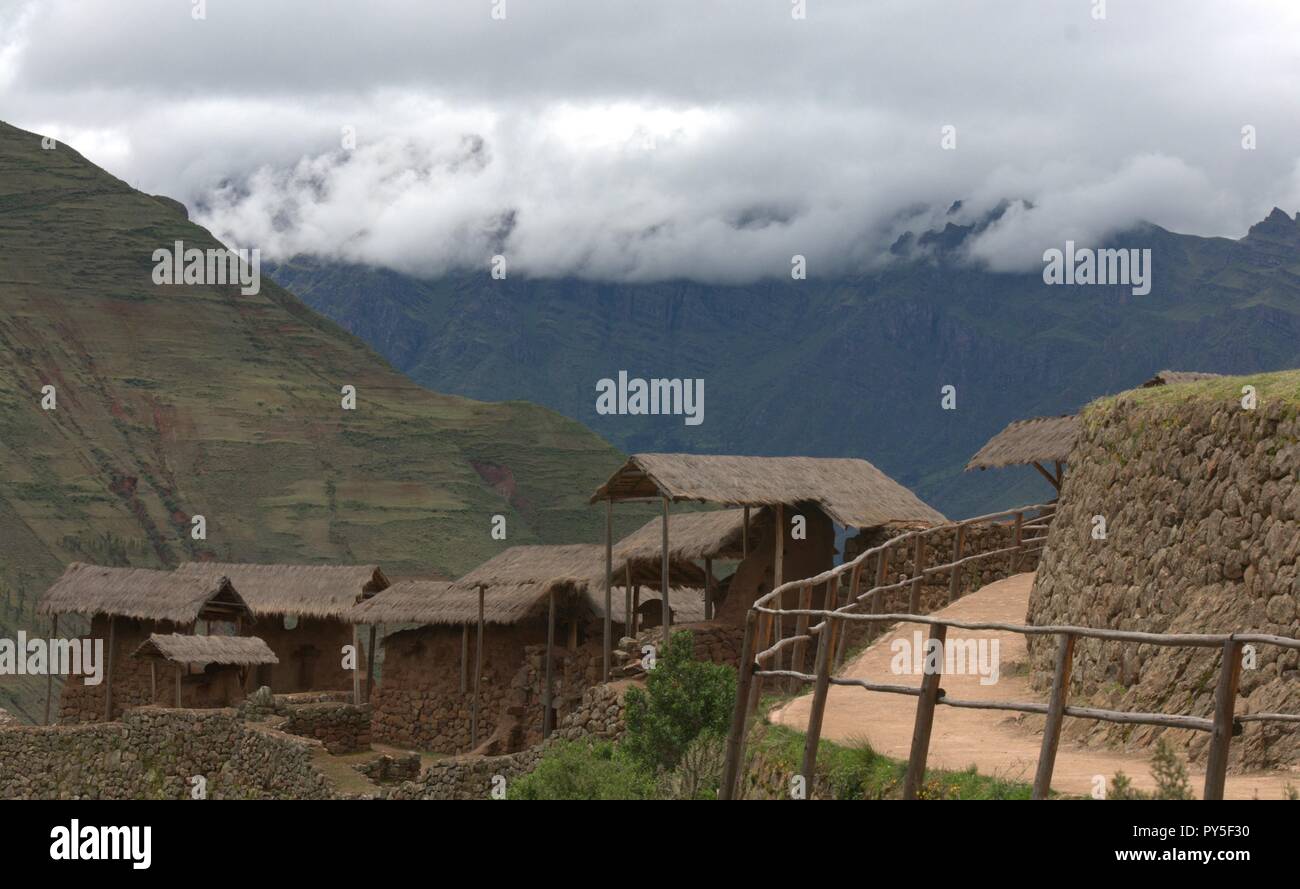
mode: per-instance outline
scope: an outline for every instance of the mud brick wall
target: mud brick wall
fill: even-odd
[[[1300,425],[1294,405],[1263,400],[1255,410],[1243,410],[1235,397],[1212,401],[1198,395],[1171,402],[1172,390],[1165,399],[1151,401],[1130,396],[1093,405],[1086,412],[1029,606],[1030,621],[1165,633],[1228,633],[1234,630],[1300,637]],[[1081,640],[1076,644],[1071,692],[1075,703],[1209,717],[1221,655],[1217,649],[1181,649]],[[1243,669],[1236,712],[1300,712],[1300,653],[1260,644],[1254,669]],[[1233,766],[1282,766],[1300,763],[1300,731],[1248,722],[1230,749]],[[1147,748],[1163,733],[1201,763],[1209,745],[1206,733],[1117,726],[1067,719],[1067,737],[1086,742]],[[1036,686],[1049,686],[1055,640],[1033,637],[1029,651]],[[1093,516],[1106,518],[1106,539],[1093,539]]]
[[[371,706],[326,701],[289,706],[287,716],[280,729],[290,734],[319,740],[331,754],[342,754],[368,750],[371,742]]]
[[[320,743],[241,722],[234,710],[170,710],[149,707],[126,712],[119,721],[77,725],[33,726],[0,725],[0,799],[190,799],[194,775],[206,778],[208,799],[263,798],[329,798],[331,791],[327,779],[313,766],[313,753]]]

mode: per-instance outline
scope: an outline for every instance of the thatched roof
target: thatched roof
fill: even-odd
[[[1201,372],[1194,372],[1163,370],[1158,373],[1149,380],[1142,384],[1144,388],[1192,382],[1220,377],[1220,374]]]
[[[1055,417],[1040,417],[1013,422],[987,442],[971,459],[966,466],[966,470],[995,468],[1013,465],[1060,461],[1066,462],[1079,431],[1079,419],[1076,414]]]
[[[188,562],[177,567],[177,575],[228,576],[255,615],[288,615],[313,618],[348,618],[350,611],[359,599],[370,596],[388,587],[390,583],[379,567],[374,565],[303,565]]]
[[[232,665],[254,665],[279,663],[278,659],[266,643],[258,637],[167,634],[153,634],[134,651],[135,657],[151,657],[163,659],[176,663],[203,665],[210,663]]]
[[[946,518],[864,459],[838,458],[717,456],[680,454],[636,454],[593,494],[591,501],[667,497],[675,501],[701,501],[733,506],[766,506],[814,503],[838,523],[852,527],[872,527],[901,522],[942,523]]]
[[[443,581],[408,580],[398,582],[381,593],[355,606],[352,610],[352,621],[361,624],[383,624],[460,625],[477,623],[478,596],[476,589],[453,589],[451,583]],[[499,614],[489,614],[488,596],[485,592],[485,623],[512,622],[499,620]]]
[[[137,568],[95,566],[73,562],[41,598],[37,613],[44,615],[74,613],[89,616],[104,615],[187,624],[200,618],[226,620],[251,613],[248,606],[223,573],[195,576],[178,575],[174,572]]]
[[[745,509],[726,509],[692,513],[672,514],[669,520],[669,551],[672,558],[687,560],[741,558]],[[630,559],[636,562],[651,562],[662,557],[662,519],[657,517],[617,543],[614,552],[616,560]],[[750,532],[752,541],[761,511],[753,509],[750,516]]]

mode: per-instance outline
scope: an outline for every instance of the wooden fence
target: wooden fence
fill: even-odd
[[[1300,714],[1264,713],[1234,717],[1244,644],[1267,644],[1300,650],[1300,640],[1256,633],[1212,634],[1159,634],[1069,626],[1035,626],[943,620],[918,614],[921,582],[933,573],[950,572],[949,602],[960,596],[961,567],[974,561],[1012,553],[1013,568],[1023,554],[1041,549],[1056,507],[1038,504],[900,535],[819,576],[784,584],[756,601],[747,615],[736,702],[727,743],[721,799],[733,799],[738,789],[746,735],[765,679],[814,684],[814,691],[801,767],[808,799],[814,788],[816,758],[829,686],[838,685],[919,698],[902,797],[914,800],[924,778],[936,706],[1042,714],[1047,717],[1033,789],[1033,799],[1047,799],[1064,717],[1207,731],[1212,733],[1203,798],[1222,800],[1231,738],[1246,720],[1300,723]],[[948,628],[1056,636],[1058,641],[1052,689],[1048,703],[958,700],[949,698],[940,685],[943,658],[926,658],[927,665],[937,660],[937,669],[926,671],[918,688],[834,677],[849,623],[866,622],[877,629],[896,621],[929,625],[927,655],[943,646]],[[1066,704],[1075,643],[1079,637],[1171,647],[1215,647],[1222,651],[1213,718],[1075,707]],[[1014,517],[1015,545],[973,554],[962,553],[964,526]],[[927,568],[922,561],[924,536],[955,528],[953,561]],[[914,575],[886,585],[890,549],[914,546]],[[884,592],[910,586],[909,613],[883,613],[879,606]],[[859,593],[862,569],[875,556],[877,585]],[[826,583],[825,603],[835,608],[811,609],[811,589]],[[813,672],[804,664],[808,642],[817,641]],[[785,617],[795,620],[795,633],[787,637],[780,631]],[[840,578],[848,577],[848,601],[840,605]],[[782,652],[792,651],[791,669],[781,667]],[[791,609],[784,601],[797,594],[799,603]]]

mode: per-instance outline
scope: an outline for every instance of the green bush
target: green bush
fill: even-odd
[[[653,798],[655,789],[654,778],[610,742],[589,743],[560,740],[547,750],[535,769],[527,775],[510,782],[507,792],[507,799],[534,800],[635,800]]]
[[[1123,772],[1117,772],[1107,793],[1107,799],[1125,799],[1187,800],[1196,799],[1190,784],[1187,768],[1164,738],[1159,738],[1152,760],[1152,775],[1156,783],[1156,790],[1152,793],[1146,793],[1137,789]]]
[[[656,792],[658,798],[674,800],[716,800],[721,784],[725,761],[725,737],[711,732],[704,732],[688,744],[679,763],[673,770],[660,773]]]
[[[723,737],[727,734],[736,693],[736,672],[730,667],[695,660],[693,656],[693,637],[688,630],[672,634],[667,644],[658,654],[655,667],[648,672],[645,690],[630,688],[625,697],[626,732],[621,745],[630,757],[652,773],[676,768],[693,739],[705,732]]]

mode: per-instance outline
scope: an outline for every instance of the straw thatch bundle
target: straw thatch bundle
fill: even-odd
[[[737,559],[741,557],[744,519],[744,509],[727,509],[671,515],[669,523],[669,550],[671,558],[684,560],[721,559]],[[616,560],[630,560],[640,563],[651,563],[662,558],[662,518],[655,518],[617,543],[614,550]],[[750,522],[751,540],[759,521],[760,511],[751,511]]]
[[[238,563],[186,562],[177,568],[176,575],[209,577],[219,575],[228,576],[255,615],[288,615],[313,618],[348,618],[352,607],[362,598],[368,597],[388,587],[389,581],[377,565],[340,566],[326,565],[243,564]]]
[[[1201,372],[1186,372],[1163,370],[1141,385],[1145,388],[1177,384],[1217,378],[1221,376],[1220,374]]]
[[[278,658],[264,641],[258,637],[236,636],[203,636],[172,634],[153,634],[133,653],[137,657],[154,657],[181,664],[205,665],[210,663],[226,665],[255,665],[279,663]]]
[[[814,503],[841,525],[861,528],[908,522],[935,524],[946,522],[945,517],[864,459],[838,458],[715,456],[680,454],[636,454],[593,494],[591,501],[666,497],[675,501],[699,501],[735,506],[769,506]]]
[[[174,572],[138,568],[108,567],[73,562],[42,597],[37,613],[44,615],[75,613],[89,616],[104,615],[188,624],[202,617],[231,620],[237,616],[249,614],[249,609],[228,578],[220,572],[199,576],[178,575]]]
[[[1040,417],[1013,422],[987,442],[971,459],[966,466],[966,470],[995,468],[1016,465],[1057,461],[1066,462],[1079,432],[1079,419],[1076,414],[1056,417]]]

